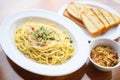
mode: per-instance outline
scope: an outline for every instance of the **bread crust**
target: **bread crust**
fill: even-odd
[[[69,4],[68,5],[65,11],[64,12],[64,16],[68,17],[70,19],[76,23],[77,24],[85,28],[86,28],[86,29],[91,35],[91,36],[95,37],[102,34],[106,33],[110,28],[115,26],[119,24],[120,24],[120,16],[117,15],[110,12],[109,11],[98,8],[94,8],[86,5],[87,4],[82,4],[74,2],[72,2]]]
[[[68,18],[74,22],[78,25],[82,27],[84,27],[84,26],[83,22],[77,19],[71,15],[69,14],[67,10],[65,10],[63,15]]]

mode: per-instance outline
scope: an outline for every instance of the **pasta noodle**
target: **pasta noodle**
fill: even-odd
[[[70,37],[67,32],[68,31],[62,30],[60,30],[55,27],[48,25],[39,23],[29,22],[21,26],[19,26],[19,27],[15,33],[15,40],[17,48],[27,57],[35,61],[36,62],[43,64],[54,65],[61,64],[65,62],[71,57],[72,57],[74,51],[74,47],[72,43],[72,41]]]

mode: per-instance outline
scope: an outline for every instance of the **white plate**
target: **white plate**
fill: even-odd
[[[91,41],[97,38],[108,38],[113,40],[119,37],[120,35],[120,25],[117,26],[113,28],[112,28],[105,33],[105,34],[95,37],[89,36],[91,35],[87,32],[88,31],[84,29],[86,28],[80,27],[83,31],[88,40]],[[103,4],[97,2],[91,1],[74,1],[76,2],[89,5],[89,6],[101,8],[109,11],[118,15],[120,15],[119,13],[107,6]],[[69,3],[65,5],[59,9],[58,13],[59,15],[63,15],[64,11]]]
[[[0,40],[2,48],[8,57],[14,62],[21,67],[25,69],[34,73],[40,74],[42,75],[53,76],[57,76],[69,74],[77,70],[83,66],[83,65],[86,61],[88,57],[89,51],[89,46],[88,42],[86,38],[84,38],[84,35],[81,29],[77,27],[77,25],[68,19],[53,12],[42,10],[27,10],[25,11],[19,12],[13,15],[8,17],[2,22],[0,30]],[[73,57],[67,61],[67,62],[60,65],[57,65],[53,66],[41,64],[34,62],[31,60],[27,58],[16,48],[14,38],[14,33],[18,27],[19,26],[29,21],[30,17],[35,22],[49,23],[54,24],[60,28],[65,28],[69,33],[74,44],[75,50]]]

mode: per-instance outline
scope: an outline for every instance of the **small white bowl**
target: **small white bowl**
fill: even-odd
[[[6,18],[2,23],[0,31],[0,35],[1,39],[0,38],[1,45],[4,51],[9,58],[18,65],[23,68],[31,72],[36,73],[41,75],[54,76],[59,76],[69,74],[77,70],[82,67],[88,58],[89,50],[89,46],[88,42],[83,33],[81,29],[74,23],[68,19],[62,16],[60,16],[53,12],[44,10],[24,10],[26,11],[22,11],[15,14]],[[29,59],[22,54],[16,47],[14,37],[14,33],[18,28],[18,26],[22,25],[29,21],[31,18],[35,22],[46,24],[55,24],[56,26],[57,27],[61,29],[66,29],[71,37],[72,41],[73,39],[73,44],[75,48],[74,55],[65,63],[58,65],[46,65],[37,63]]]
[[[90,51],[93,49],[97,46],[99,45],[108,46],[109,46],[116,51],[117,51],[118,58],[120,61],[120,45],[116,42],[110,39],[106,38],[98,38],[100,39],[93,40],[90,44]],[[90,52],[89,57],[90,61],[92,62],[95,67],[96,68],[102,71],[110,71],[115,68],[119,66],[120,66],[120,62],[114,66],[112,67],[106,67],[99,65],[92,60],[91,57],[91,52]]]

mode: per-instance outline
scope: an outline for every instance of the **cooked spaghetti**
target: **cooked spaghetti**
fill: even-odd
[[[19,26],[19,27],[15,33],[15,40],[17,48],[27,57],[35,61],[36,62],[43,64],[53,65],[60,64],[64,63],[65,62],[70,58],[72,57],[74,51],[74,47],[72,43],[72,41],[66,30],[61,30],[53,26],[39,23],[30,22],[25,24],[21,26]]]

